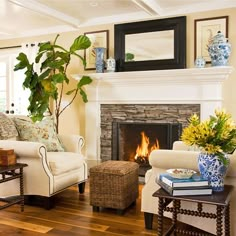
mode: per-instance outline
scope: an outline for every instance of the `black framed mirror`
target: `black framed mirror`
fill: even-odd
[[[149,70],[172,69],[177,69],[186,68],[186,16],[180,16],[182,17],[177,17],[154,20],[137,22],[120,24],[116,24],[114,27],[115,37],[115,56],[117,71],[134,71]]]

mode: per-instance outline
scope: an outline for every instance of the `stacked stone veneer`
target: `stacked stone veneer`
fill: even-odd
[[[101,137],[100,141],[101,145],[101,152],[100,156],[102,161],[111,160],[112,156],[112,121],[119,122],[124,121],[131,122],[162,123],[182,123],[182,128],[187,127],[188,123],[187,119],[194,113],[200,115],[200,104],[101,104]]]

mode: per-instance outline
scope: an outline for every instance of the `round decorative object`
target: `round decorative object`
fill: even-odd
[[[228,168],[230,160],[228,156],[228,155],[225,154],[224,158],[227,160],[227,164],[224,164],[220,158],[216,155],[212,154],[200,153],[198,159],[198,166],[200,173],[202,177],[208,179],[210,186],[212,186],[213,191],[218,192],[220,192],[224,190],[224,179],[226,175]]]
[[[228,62],[229,57],[231,53],[231,46],[227,39],[224,36],[219,30],[217,34],[217,35],[214,36],[211,44],[209,45],[208,50],[211,60],[212,66],[226,66]]]
[[[198,68],[204,68],[206,63],[204,58],[202,57],[198,57],[195,61],[195,67]]]
[[[107,58],[107,72],[115,72],[116,66],[116,62],[114,58],[110,57],[109,58],[108,60]]]
[[[104,71],[105,64],[104,57],[106,49],[106,48],[101,47],[98,47],[94,48],[96,55],[96,72],[99,73],[103,73]]]
[[[179,169],[170,169],[166,170],[168,174],[174,178],[183,179],[187,179],[191,178],[195,173],[196,175],[196,171],[189,169],[181,169],[177,168]]]

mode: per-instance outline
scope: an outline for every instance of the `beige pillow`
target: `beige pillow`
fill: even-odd
[[[44,119],[40,122],[35,123],[30,120],[26,120],[19,118],[13,118],[13,120],[19,133],[19,136],[20,140],[25,141],[30,141],[43,143],[46,147],[48,152],[49,151],[64,151],[64,149],[62,146],[55,130],[55,126],[52,117],[49,117]]]
[[[0,140],[11,139],[14,137],[18,136],[18,133],[14,123],[8,116],[3,113],[0,112]]]

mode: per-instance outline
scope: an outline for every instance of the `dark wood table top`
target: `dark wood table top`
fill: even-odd
[[[211,195],[201,195],[181,196],[173,196],[171,195],[161,188],[157,190],[157,191],[153,193],[153,197],[165,198],[175,200],[180,200],[201,203],[205,203],[214,205],[218,205],[225,206],[229,204],[230,198],[231,192],[232,192],[234,187],[231,185],[225,185],[224,187],[224,191],[220,192],[213,192],[213,194]]]
[[[3,172],[11,171],[22,168],[28,166],[27,164],[23,163],[17,163],[14,165],[4,166],[0,166],[0,174],[5,173]]]

